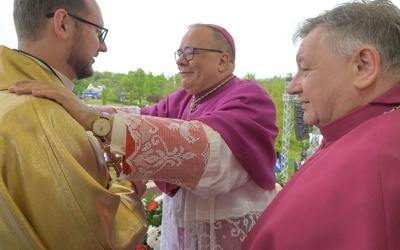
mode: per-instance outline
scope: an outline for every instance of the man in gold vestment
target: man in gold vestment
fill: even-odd
[[[102,27],[103,23],[100,9],[95,0],[75,0],[65,1],[43,0],[14,0],[14,16],[18,40],[18,51],[0,46],[0,223],[0,249],[133,249],[140,241],[146,232],[147,224],[140,196],[134,191],[130,182],[113,181],[109,182],[107,171],[98,141],[79,124],[56,102],[27,95],[18,96],[8,93],[7,89],[15,84],[15,80],[24,79],[40,80],[60,85],[72,90],[73,86],[72,79],[88,77],[93,74],[92,63],[99,52],[106,52],[107,48],[104,40],[108,30]]]

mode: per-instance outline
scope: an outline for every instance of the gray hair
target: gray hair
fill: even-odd
[[[206,24],[198,23],[194,23],[196,24],[189,25],[188,28],[189,29],[197,28],[202,27],[206,27],[213,30],[213,36],[214,42],[223,48],[223,50],[227,52],[230,56],[230,62],[234,64],[235,60],[235,53],[234,53],[232,48],[227,39],[221,32],[214,28]]]
[[[400,10],[391,1],[385,0],[366,1],[362,0],[360,1],[353,1],[348,3],[340,4],[330,11],[326,11],[314,18],[306,19],[298,28],[293,37],[294,43],[305,38],[310,32],[316,28],[320,28],[324,30],[325,34],[322,40],[337,56],[350,55],[364,45],[370,45],[376,48],[380,55],[383,69],[385,71],[393,70],[393,73],[398,74],[400,70]]]
[[[47,19],[45,15],[50,13],[54,13],[57,9],[63,9],[76,15],[88,12],[88,7],[85,0],[14,0],[14,13],[13,11],[15,28],[17,33],[18,39],[23,40],[28,40],[33,42],[41,38],[42,33],[46,27]]]

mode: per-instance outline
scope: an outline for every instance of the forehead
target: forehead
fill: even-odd
[[[87,4],[89,10],[88,17],[92,17],[90,18],[95,21],[95,22],[101,26],[102,26],[104,22],[103,21],[102,15],[100,7],[96,1],[97,0],[86,0],[86,4]]]
[[[193,28],[187,31],[183,37],[181,43],[181,48],[188,47],[193,46],[191,47],[196,47],[205,46],[211,43],[212,41],[212,37],[213,33],[211,29],[206,27],[196,27],[198,28]]]
[[[296,59],[299,62],[303,61],[304,57],[312,55],[316,53],[322,49],[326,49],[326,46],[323,46],[322,40],[324,32],[325,31],[323,31],[319,29],[314,29],[304,38],[299,47]]]

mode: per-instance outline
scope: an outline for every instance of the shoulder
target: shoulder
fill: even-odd
[[[3,56],[4,53],[15,53],[15,51],[11,49],[6,46],[2,45],[0,45],[0,52]]]
[[[400,148],[400,110],[389,113],[380,115],[379,115],[364,122],[355,128],[340,140],[342,142],[337,145],[337,150],[339,151],[344,150],[343,154],[347,154],[350,150],[357,155],[362,155],[361,159],[357,157],[358,161],[362,160],[368,165],[372,167],[374,165],[378,167],[400,166],[400,154],[398,153]]]
[[[372,136],[376,137],[377,141],[383,144],[393,145],[395,144],[400,146],[400,110],[395,111],[390,113],[384,114],[376,118],[373,124],[376,128],[376,134]]]
[[[240,101],[243,105],[258,106],[266,106],[266,105],[270,106],[274,103],[271,97],[268,93],[257,81],[253,80],[244,79],[242,80],[237,80],[228,88],[226,93],[224,93],[223,101],[230,100],[235,102]]]

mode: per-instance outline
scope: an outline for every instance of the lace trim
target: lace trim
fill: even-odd
[[[124,172],[127,178],[131,179],[135,179],[143,177],[155,180],[162,180],[168,182],[193,190],[195,189],[204,171],[206,165],[209,159],[210,151],[210,146],[200,121],[184,121],[176,119],[170,119],[147,116],[133,116],[131,115],[123,117],[127,124],[131,136],[135,142],[135,147],[134,152],[130,155],[126,155],[126,162],[131,168]]]

